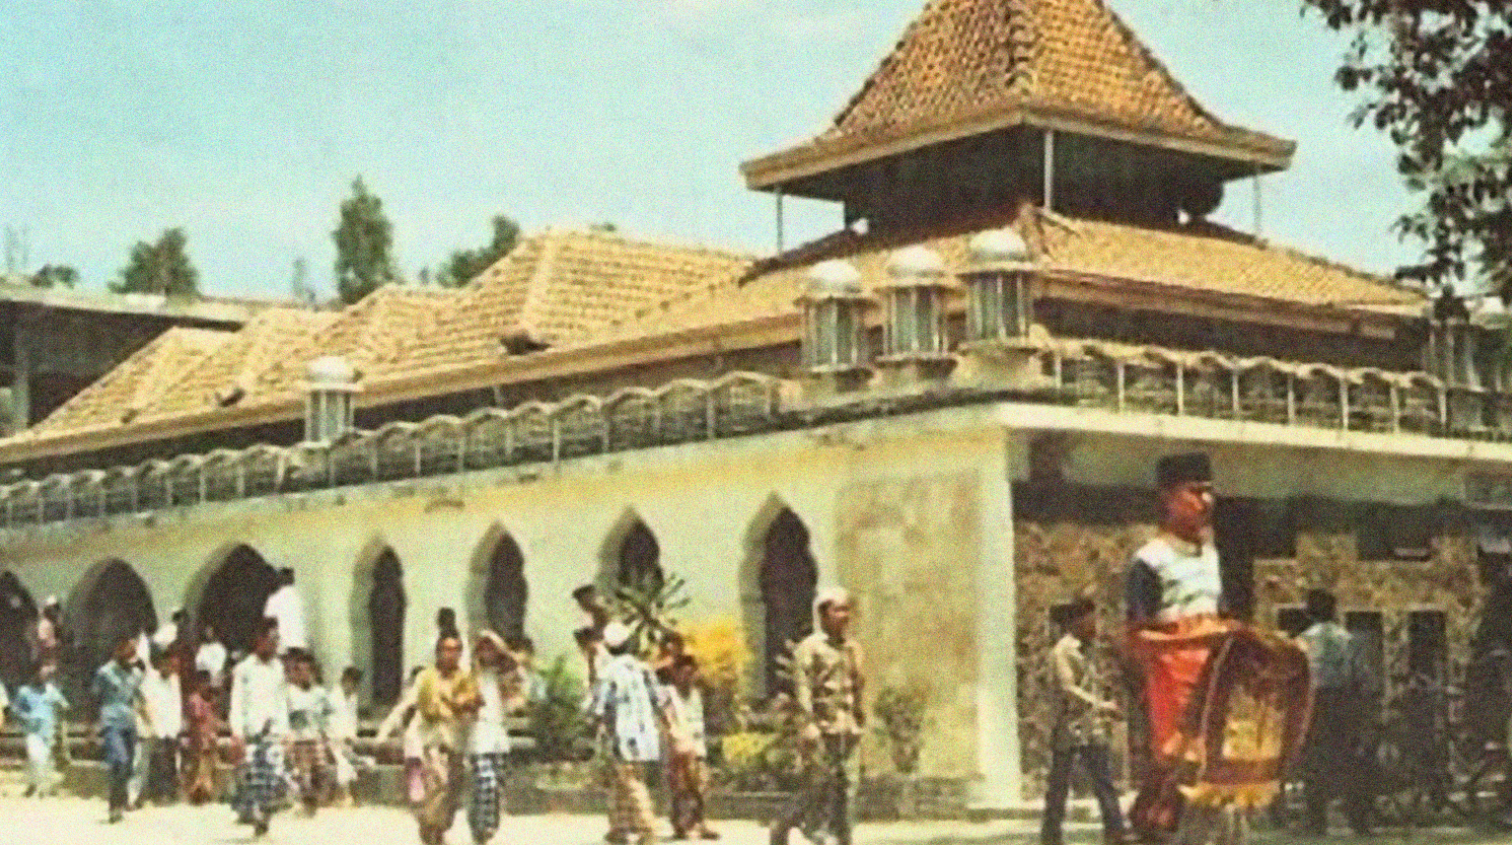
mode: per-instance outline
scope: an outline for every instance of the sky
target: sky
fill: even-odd
[[[737,165],[821,132],[925,4],[920,0],[434,0],[422,4],[384,0],[6,0],[0,8],[0,226],[25,233],[30,267],[54,262],[78,267],[85,287],[98,289],[117,279],[133,243],[182,226],[205,294],[287,297],[295,259],[305,260],[316,288],[330,292],[338,206],[360,174],[394,224],[396,258],[406,276],[440,263],[452,250],[487,243],[491,217],[507,213],[528,231],[611,222],[630,236],[769,254],[775,243],[773,199],[744,189]],[[1394,172],[1392,148],[1383,136],[1347,122],[1358,100],[1336,88],[1331,77],[1346,44],[1291,0],[1110,0],[1112,5],[1199,100],[1225,121],[1298,141],[1293,168],[1263,182],[1265,237],[1375,272],[1415,259],[1417,248],[1399,243],[1389,225],[1413,203]],[[838,206],[789,201],[786,236],[789,245],[839,227]],[[1254,219],[1250,185],[1233,183],[1216,217],[1248,231]]]

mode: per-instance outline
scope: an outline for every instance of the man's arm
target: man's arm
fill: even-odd
[[[1057,683],[1062,693],[1074,699],[1081,701],[1095,710],[1113,710],[1115,705],[1099,697],[1096,693],[1081,686],[1077,683],[1071,655],[1065,649],[1052,649],[1052,659]]]
[[[1125,593],[1126,621],[1131,628],[1145,627],[1153,623],[1158,615],[1160,602],[1160,582],[1153,569],[1141,560],[1134,560],[1130,564],[1126,574]]]

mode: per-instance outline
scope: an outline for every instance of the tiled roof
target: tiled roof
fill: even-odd
[[[1049,276],[1098,277],[1110,285],[1136,283],[1180,293],[1256,299],[1307,307],[1381,310],[1420,307],[1423,296],[1386,280],[1208,224],[1156,229],[1099,221],[1075,220],[1036,211],[1020,229],[1039,252],[1039,268]],[[880,238],[842,232],[798,249],[743,278],[722,281],[630,317],[611,330],[614,337],[632,337],[666,331],[694,329],[795,314],[808,267],[825,259],[842,258],[854,264],[873,293],[885,276],[885,261],[896,248],[917,243],[938,252],[952,275],[966,267],[968,241],[974,233],[1008,222],[1000,219],[994,224],[961,225],[946,232],[901,234]]]
[[[503,355],[502,341],[511,335],[540,347],[582,342],[628,315],[708,285],[714,280],[735,278],[752,264],[749,257],[719,250],[642,242],[605,232],[549,231],[523,240],[515,250],[484,272],[465,289],[451,318],[422,337],[405,365],[411,373],[496,361]]]
[[[338,318],[337,312],[279,308],[263,311],[250,320],[218,349],[184,374],[160,400],[144,411],[141,418],[148,420],[204,411],[237,404],[252,388],[256,378],[297,349],[308,346],[314,334]]]
[[[747,164],[748,174],[793,163],[1004,118],[1035,124],[1038,118],[1065,118],[1085,123],[1202,142],[1213,147],[1285,158],[1291,154],[1290,142],[1226,124],[1200,105],[1122,22],[1104,0],[932,0],[826,131],[811,142]]]
[[[117,426],[154,406],[165,394],[171,385],[226,345],[234,336],[234,332],[174,327],[167,330],[99,379],[74,396],[26,432],[23,436],[45,436],[57,432]]]

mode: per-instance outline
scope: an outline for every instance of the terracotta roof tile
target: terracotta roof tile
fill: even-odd
[[[1226,124],[1200,105],[1152,54],[1103,0],[931,0],[828,129],[813,141],[748,164],[748,169],[761,169],[991,119],[1027,110],[1289,157],[1291,143]]]
[[[1041,269],[1049,272],[1163,286],[1173,290],[1256,298],[1303,306],[1350,308],[1416,308],[1423,302],[1422,295],[1377,277],[1208,224],[1156,229],[1100,221],[1076,220],[1035,212],[1038,224],[1029,239],[1042,246]],[[627,318],[604,335],[626,338],[798,313],[796,301],[804,288],[807,268],[825,259],[843,258],[854,264],[872,293],[884,278],[886,258],[897,248],[917,242],[939,252],[951,274],[964,270],[970,236],[995,225],[976,225],[933,235],[918,233],[877,238],[843,232],[802,247],[746,277],[723,280]]]
[[[188,413],[200,412],[237,403],[250,391],[257,376],[276,364],[292,349],[308,342],[314,333],[338,317],[335,312],[280,308],[261,311],[210,355],[182,375],[163,396],[142,414],[142,420],[157,419]]]
[[[513,334],[538,345],[557,345],[582,341],[629,314],[709,284],[711,280],[734,277],[751,265],[748,257],[718,250],[642,242],[603,232],[550,231],[528,238],[468,286],[451,319],[422,336],[405,365],[412,373],[495,361],[503,354],[502,339]]]
[[[152,407],[178,379],[213,355],[234,337],[235,332],[174,327],[169,329],[62,405],[46,418],[31,428],[25,435],[44,437],[52,433],[100,427],[114,427]]]

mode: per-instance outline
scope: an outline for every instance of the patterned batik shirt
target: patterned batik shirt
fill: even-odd
[[[605,726],[613,755],[619,761],[632,763],[653,762],[661,759],[661,718],[658,687],[650,668],[636,656],[626,654],[613,657],[604,668],[589,704],[589,714]]]
[[[836,640],[821,631],[813,633],[799,644],[794,653],[794,666],[797,704],[804,715],[822,734],[833,735],[847,734],[859,736],[864,718],[861,713],[862,655],[860,646],[854,639]]]
[[[1055,745],[1060,749],[1107,743],[1109,739],[1108,714],[1102,710],[1109,702],[1105,678],[1093,649],[1071,634],[1065,634],[1051,650],[1051,666],[1054,676],[1053,717]]]

